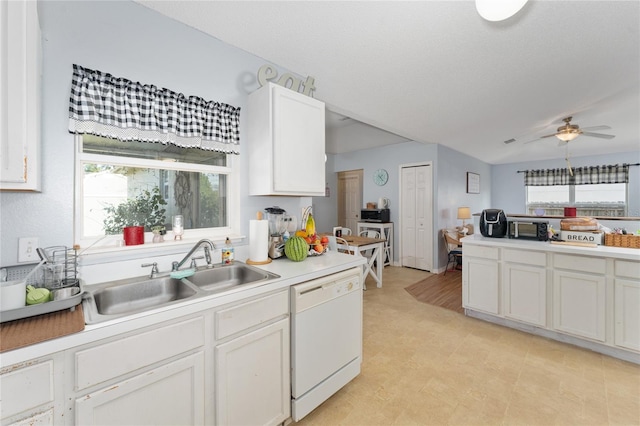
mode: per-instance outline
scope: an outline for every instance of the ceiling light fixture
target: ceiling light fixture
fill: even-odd
[[[508,19],[517,13],[526,4],[528,0],[475,0],[476,8],[481,17],[489,21],[500,21]]]
[[[575,139],[580,135],[580,131],[574,131],[570,130],[568,131],[556,133],[556,137],[562,141],[567,142],[571,141]]]

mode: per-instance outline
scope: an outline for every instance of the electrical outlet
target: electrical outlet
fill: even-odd
[[[18,251],[18,262],[22,263],[31,262],[29,263],[37,262],[39,258],[36,249],[38,246],[38,237],[23,237],[19,238]]]

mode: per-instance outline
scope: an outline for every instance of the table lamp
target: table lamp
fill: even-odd
[[[457,218],[462,220],[463,221],[461,229],[461,231],[465,236],[468,232],[468,230],[465,226],[465,220],[470,219],[471,219],[470,207],[459,207],[458,209]]]

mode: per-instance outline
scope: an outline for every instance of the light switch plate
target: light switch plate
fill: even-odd
[[[28,262],[30,263],[37,262],[39,258],[36,249],[38,246],[38,237],[23,237],[19,238],[18,251],[18,263],[24,263]]]

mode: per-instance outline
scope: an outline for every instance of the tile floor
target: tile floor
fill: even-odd
[[[380,290],[368,279],[364,300],[364,356],[361,374],[296,425],[583,425],[640,425],[640,366],[572,346],[470,318],[452,311],[418,302],[403,289],[430,274],[406,268],[386,267],[384,271],[384,286]]]

